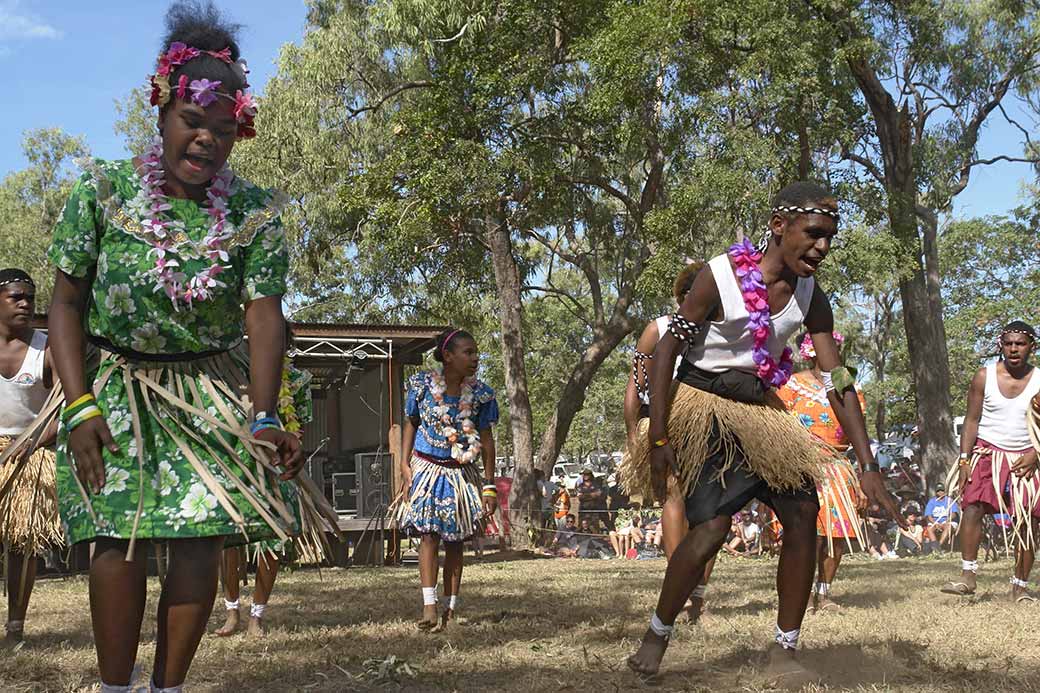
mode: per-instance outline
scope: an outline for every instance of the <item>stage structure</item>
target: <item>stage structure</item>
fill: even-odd
[[[385,512],[401,485],[400,472],[393,459],[399,454],[406,367],[421,365],[423,354],[435,346],[436,337],[447,328],[435,326],[412,326],[292,323],[294,339],[291,354],[296,366],[311,372],[314,421],[304,429],[304,453],[311,458],[305,470],[318,483],[337,512],[340,527],[352,543],[354,563],[382,563],[386,525]]]

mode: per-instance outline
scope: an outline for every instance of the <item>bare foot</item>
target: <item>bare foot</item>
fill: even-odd
[[[238,609],[228,609],[226,612],[226,619],[225,624],[214,632],[215,635],[225,637],[232,635],[237,631],[240,623],[240,615]]]
[[[441,616],[440,621],[429,631],[432,633],[440,633],[446,631],[450,622],[454,621],[454,613],[452,609],[445,609]]]
[[[418,630],[428,631],[437,626],[438,622],[437,605],[433,604],[434,605],[424,605],[422,615],[417,624]]]
[[[247,625],[247,636],[261,638],[266,635],[266,630],[262,618],[258,618],[254,616],[251,616]]]
[[[641,644],[637,652],[628,658],[627,664],[635,673],[645,676],[654,676],[658,673],[660,664],[668,645],[668,638],[656,635],[652,630],[648,629],[643,637]]]
[[[800,690],[807,685],[819,682],[821,677],[815,672],[803,666],[796,658],[795,651],[786,649],[778,644],[774,643],[767,652],[767,660],[765,669],[763,673],[768,680],[770,686],[785,690]]]
[[[975,594],[977,587],[977,577],[975,573],[971,571],[962,571],[962,575],[959,581],[947,583],[941,590],[943,593],[967,596]]]

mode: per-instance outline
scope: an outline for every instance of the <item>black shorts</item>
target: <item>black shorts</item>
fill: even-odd
[[[808,501],[819,507],[819,502],[814,481],[807,478],[804,486],[797,490],[780,492],[770,488],[766,482],[748,468],[742,453],[738,449],[737,458],[720,477],[719,470],[724,462],[724,454],[720,449],[706,459],[697,481],[687,496],[685,501],[686,517],[691,528],[720,516],[731,516],[739,511],[753,499],[757,499],[776,511],[776,501],[783,499],[799,502]],[[719,434],[717,428],[712,433],[712,438],[716,440]]]

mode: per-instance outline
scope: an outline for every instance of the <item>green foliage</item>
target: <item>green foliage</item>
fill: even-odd
[[[77,174],[71,164],[73,159],[89,154],[82,138],[71,136],[56,128],[27,131],[23,137],[22,150],[28,162],[27,168],[8,174],[0,183],[0,267],[20,267],[33,276],[38,288],[37,301],[38,310],[44,311],[50,300],[54,271],[46,257],[53,227],[60,215]]]

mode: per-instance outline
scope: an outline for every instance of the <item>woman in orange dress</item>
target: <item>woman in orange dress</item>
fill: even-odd
[[[853,467],[844,456],[835,455],[822,464],[821,479],[817,486],[821,506],[817,520],[818,544],[818,578],[813,590],[813,598],[809,609],[816,611],[839,608],[829,597],[829,590],[846,549],[852,550],[852,542],[862,536],[860,511],[865,500]],[[849,450],[850,443],[829,404],[811,340],[807,334],[800,343],[800,354],[812,367],[796,373],[778,393],[785,405],[813,435],[835,452],[843,454]],[[844,342],[844,336],[836,332],[832,335],[839,346]],[[865,411],[866,407],[862,392],[857,390],[861,408]]]

